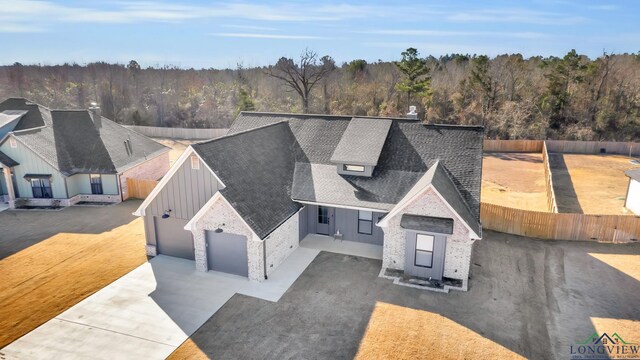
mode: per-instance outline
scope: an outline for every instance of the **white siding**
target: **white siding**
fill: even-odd
[[[630,179],[629,187],[627,197],[625,202],[625,206],[635,214],[640,216],[640,182],[636,181],[637,180]]]

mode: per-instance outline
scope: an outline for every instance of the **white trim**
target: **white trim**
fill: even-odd
[[[252,237],[257,237],[257,235],[247,223],[244,219],[220,192],[218,191],[193,217],[184,227],[185,230],[193,232],[196,230],[196,224],[204,215],[218,200],[222,199],[227,205],[242,222],[252,234]]]
[[[12,137],[18,141],[18,142],[32,153],[41,160],[47,164],[52,167],[52,169],[56,171],[63,177],[68,177],[68,176],[62,173],[59,168],[43,157],[41,154],[30,147],[25,143],[18,137],[14,135],[14,132],[9,132],[1,142],[0,140],[0,146],[3,146],[2,145],[7,138]]]
[[[390,210],[383,209],[371,208],[361,207],[355,206],[341,205],[326,203],[306,201],[294,199],[292,199],[292,201],[304,204],[321,206],[339,208],[357,210],[369,211],[380,212],[388,213],[389,211]]]
[[[376,225],[380,227],[388,227],[388,221],[413,202],[420,196],[424,195],[427,191],[431,189],[446,206],[458,219],[468,230],[470,235],[470,239],[482,239],[470,226],[453,208],[444,198],[431,183],[429,185],[415,195],[409,200],[401,206],[395,209],[391,212],[386,215],[383,219],[379,221]],[[475,234],[475,237],[471,236]]]
[[[217,181],[222,187],[226,187],[220,179],[210,168],[194,150],[190,144],[176,161],[165,175],[143,202],[139,207],[132,215],[139,216],[146,216],[146,211],[145,211],[148,206],[155,198],[174,175],[189,158],[194,153],[206,167],[211,173]]]

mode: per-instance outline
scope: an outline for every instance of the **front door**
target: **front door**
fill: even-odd
[[[318,206],[317,209],[317,218],[316,216],[317,221],[316,232],[319,234],[330,235],[331,233],[330,228],[331,230],[331,224],[333,216],[333,208],[326,207],[322,206]]]
[[[406,239],[405,274],[425,278],[430,278],[436,280],[441,280],[443,275],[444,264],[446,245],[446,235],[419,233],[411,232],[407,232]]]

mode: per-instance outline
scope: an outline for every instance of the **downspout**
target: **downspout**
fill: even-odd
[[[123,174],[116,174],[117,178],[117,188],[121,198],[121,202],[123,202],[124,201],[121,184],[121,175]]]
[[[266,245],[266,237],[263,241],[263,261],[264,279],[266,280],[268,279],[267,272],[267,264]]]

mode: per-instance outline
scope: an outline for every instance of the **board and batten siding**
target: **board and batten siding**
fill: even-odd
[[[0,150],[20,164],[13,168],[17,185],[17,196],[24,198],[32,198],[33,196],[30,180],[24,179],[24,175],[29,174],[51,174],[51,183],[53,198],[60,199],[64,199],[68,198],[66,189],[64,176],[30,149],[19,141],[16,141],[17,147],[13,149],[10,145],[10,140],[8,137],[0,146]]]
[[[76,174],[67,178],[67,187],[69,194],[69,198],[79,194],[92,194],[89,174]],[[105,195],[118,195],[117,175],[113,174],[101,174],[103,193]]]
[[[191,162],[188,158],[173,175],[148,206],[146,210],[147,215],[163,216],[164,212],[170,209],[170,216],[178,219],[190,220],[218,190],[222,188],[214,176],[207,168],[204,164],[200,164],[200,169],[191,169]]]

